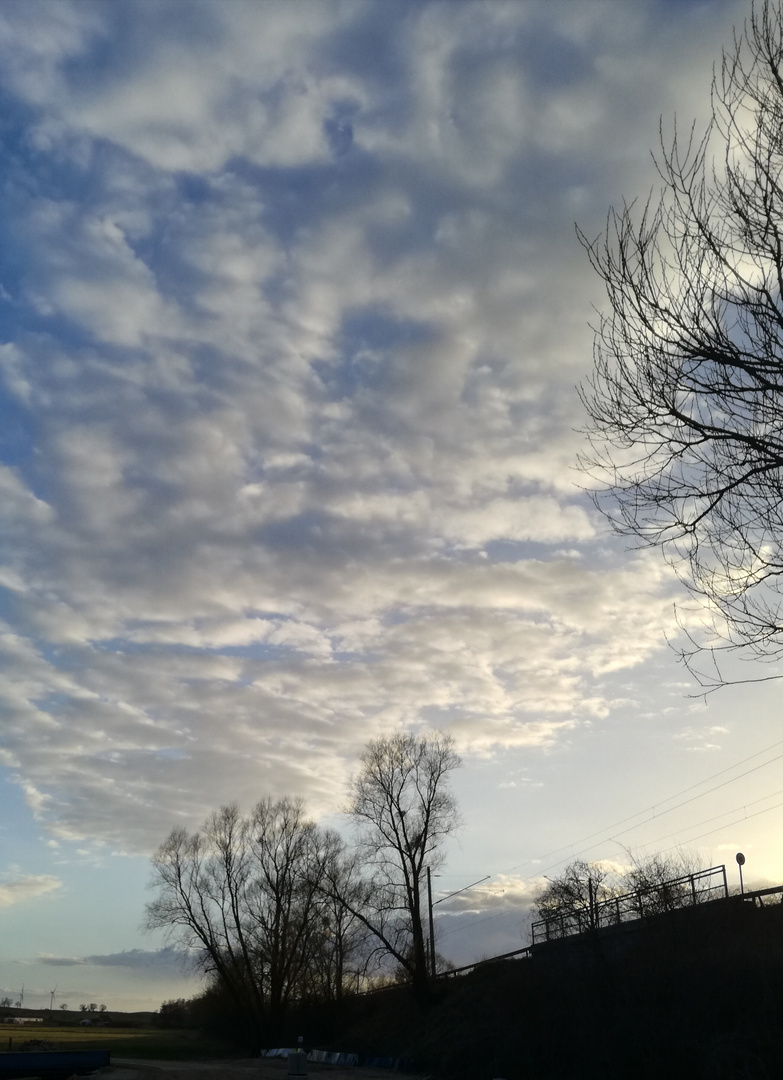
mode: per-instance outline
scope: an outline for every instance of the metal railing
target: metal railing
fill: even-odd
[[[725,864],[623,894],[607,897],[590,905],[586,904],[533,923],[531,928],[533,945],[622,924],[665,912],[692,906],[729,896]]]
[[[529,959],[534,946],[550,941],[639,920],[665,912],[699,905],[719,899],[730,899],[734,902],[752,903],[759,907],[774,903],[783,903],[783,885],[729,896],[725,864],[627,893],[607,897],[591,906],[587,905],[532,923],[532,945],[492,957],[488,957],[460,967],[439,972],[436,979],[443,980],[468,974],[477,968],[507,959]],[[395,983],[360,991],[365,994],[395,989],[400,984]]]
[[[436,976],[437,979],[445,979],[470,973],[479,967],[491,964],[503,960],[514,959],[529,958],[531,954],[531,947],[527,946],[513,951],[482,959],[460,967],[441,971]]]
[[[771,905],[783,903],[783,886],[777,886],[759,890],[747,891],[732,898],[738,900],[754,904],[757,907],[763,907]]]

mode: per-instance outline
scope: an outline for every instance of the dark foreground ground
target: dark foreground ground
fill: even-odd
[[[287,1080],[287,1063],[279,1059],[251,1059],[184,1063],[171,1061],[135,1061],[131,1059],[117,1059],[110,1068],[102,1070],[99,1075],[110,1080],[200,1080],[276,1080]],[[402,1074],[360,1067],[346,1068],[308,1064],[308,1078],[315,1080],[388,1080]]]

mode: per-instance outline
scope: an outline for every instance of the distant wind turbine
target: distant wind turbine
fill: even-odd
[[[56,984],[54,989],[50,991],[50,1003],[49,1010],[52,1011],[53,1009],[53,1003],[58,983]]]

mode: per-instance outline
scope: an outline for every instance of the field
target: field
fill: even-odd
[[[71,1050],[90,1049],[109,1049],[112,1056],[151,1060],[189,1060],[228,1057],[232,1055],[225,1045],[204,1039],[195,1032],[176,1030],[163,1030],[152,1027],[98,1027],[94,1028],[69,1025],[48,1025],[44,1023],[24,1026],[4,1025],[0,1029],[0,1050],[19,1050],[28,1042],[41,1040],[55,1049]]]

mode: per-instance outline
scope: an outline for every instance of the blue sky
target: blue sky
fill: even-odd
[[[750,879],[779,881],[776,751],[736,764],[776,742],[777,684],[733,687],[703,703],[665,642],[698,618],[658,553],[628,550],[595,514],[574,468],[583,420],[575,387],[590,371],[594,309],[602,297],[573,230],[596,236],[612,203],[650,191],[659,118],[707,121],[712,63],[748,10],[742,2],[362,2],[5,2],[0,8],[0,139],[3,161],[0,213],[0,830],[5,858],[0,869],[0,992],[43,1005],[56,984],[58,1000],[142,1009],[195,989],[163,942],[140,934],[149,855],[175,824],[197,827],[211,809],[234,799],[247,808],[264,795],[301,794],[319,820],[340,826],[347,781],[366,740],[401,727],[453,731],[465,764],[455,781],[465,823],[438,886],[444,893],[489,874],[492,880],[441,910],[442,951],[457,963],[524,945],[526,912],[538,882],[595,837],[589,856],[623,862],[628,852],[692,845],[706,862],[728,862],[742,845]],[[675,810],[664,799],[722,770],[731,783]]]

